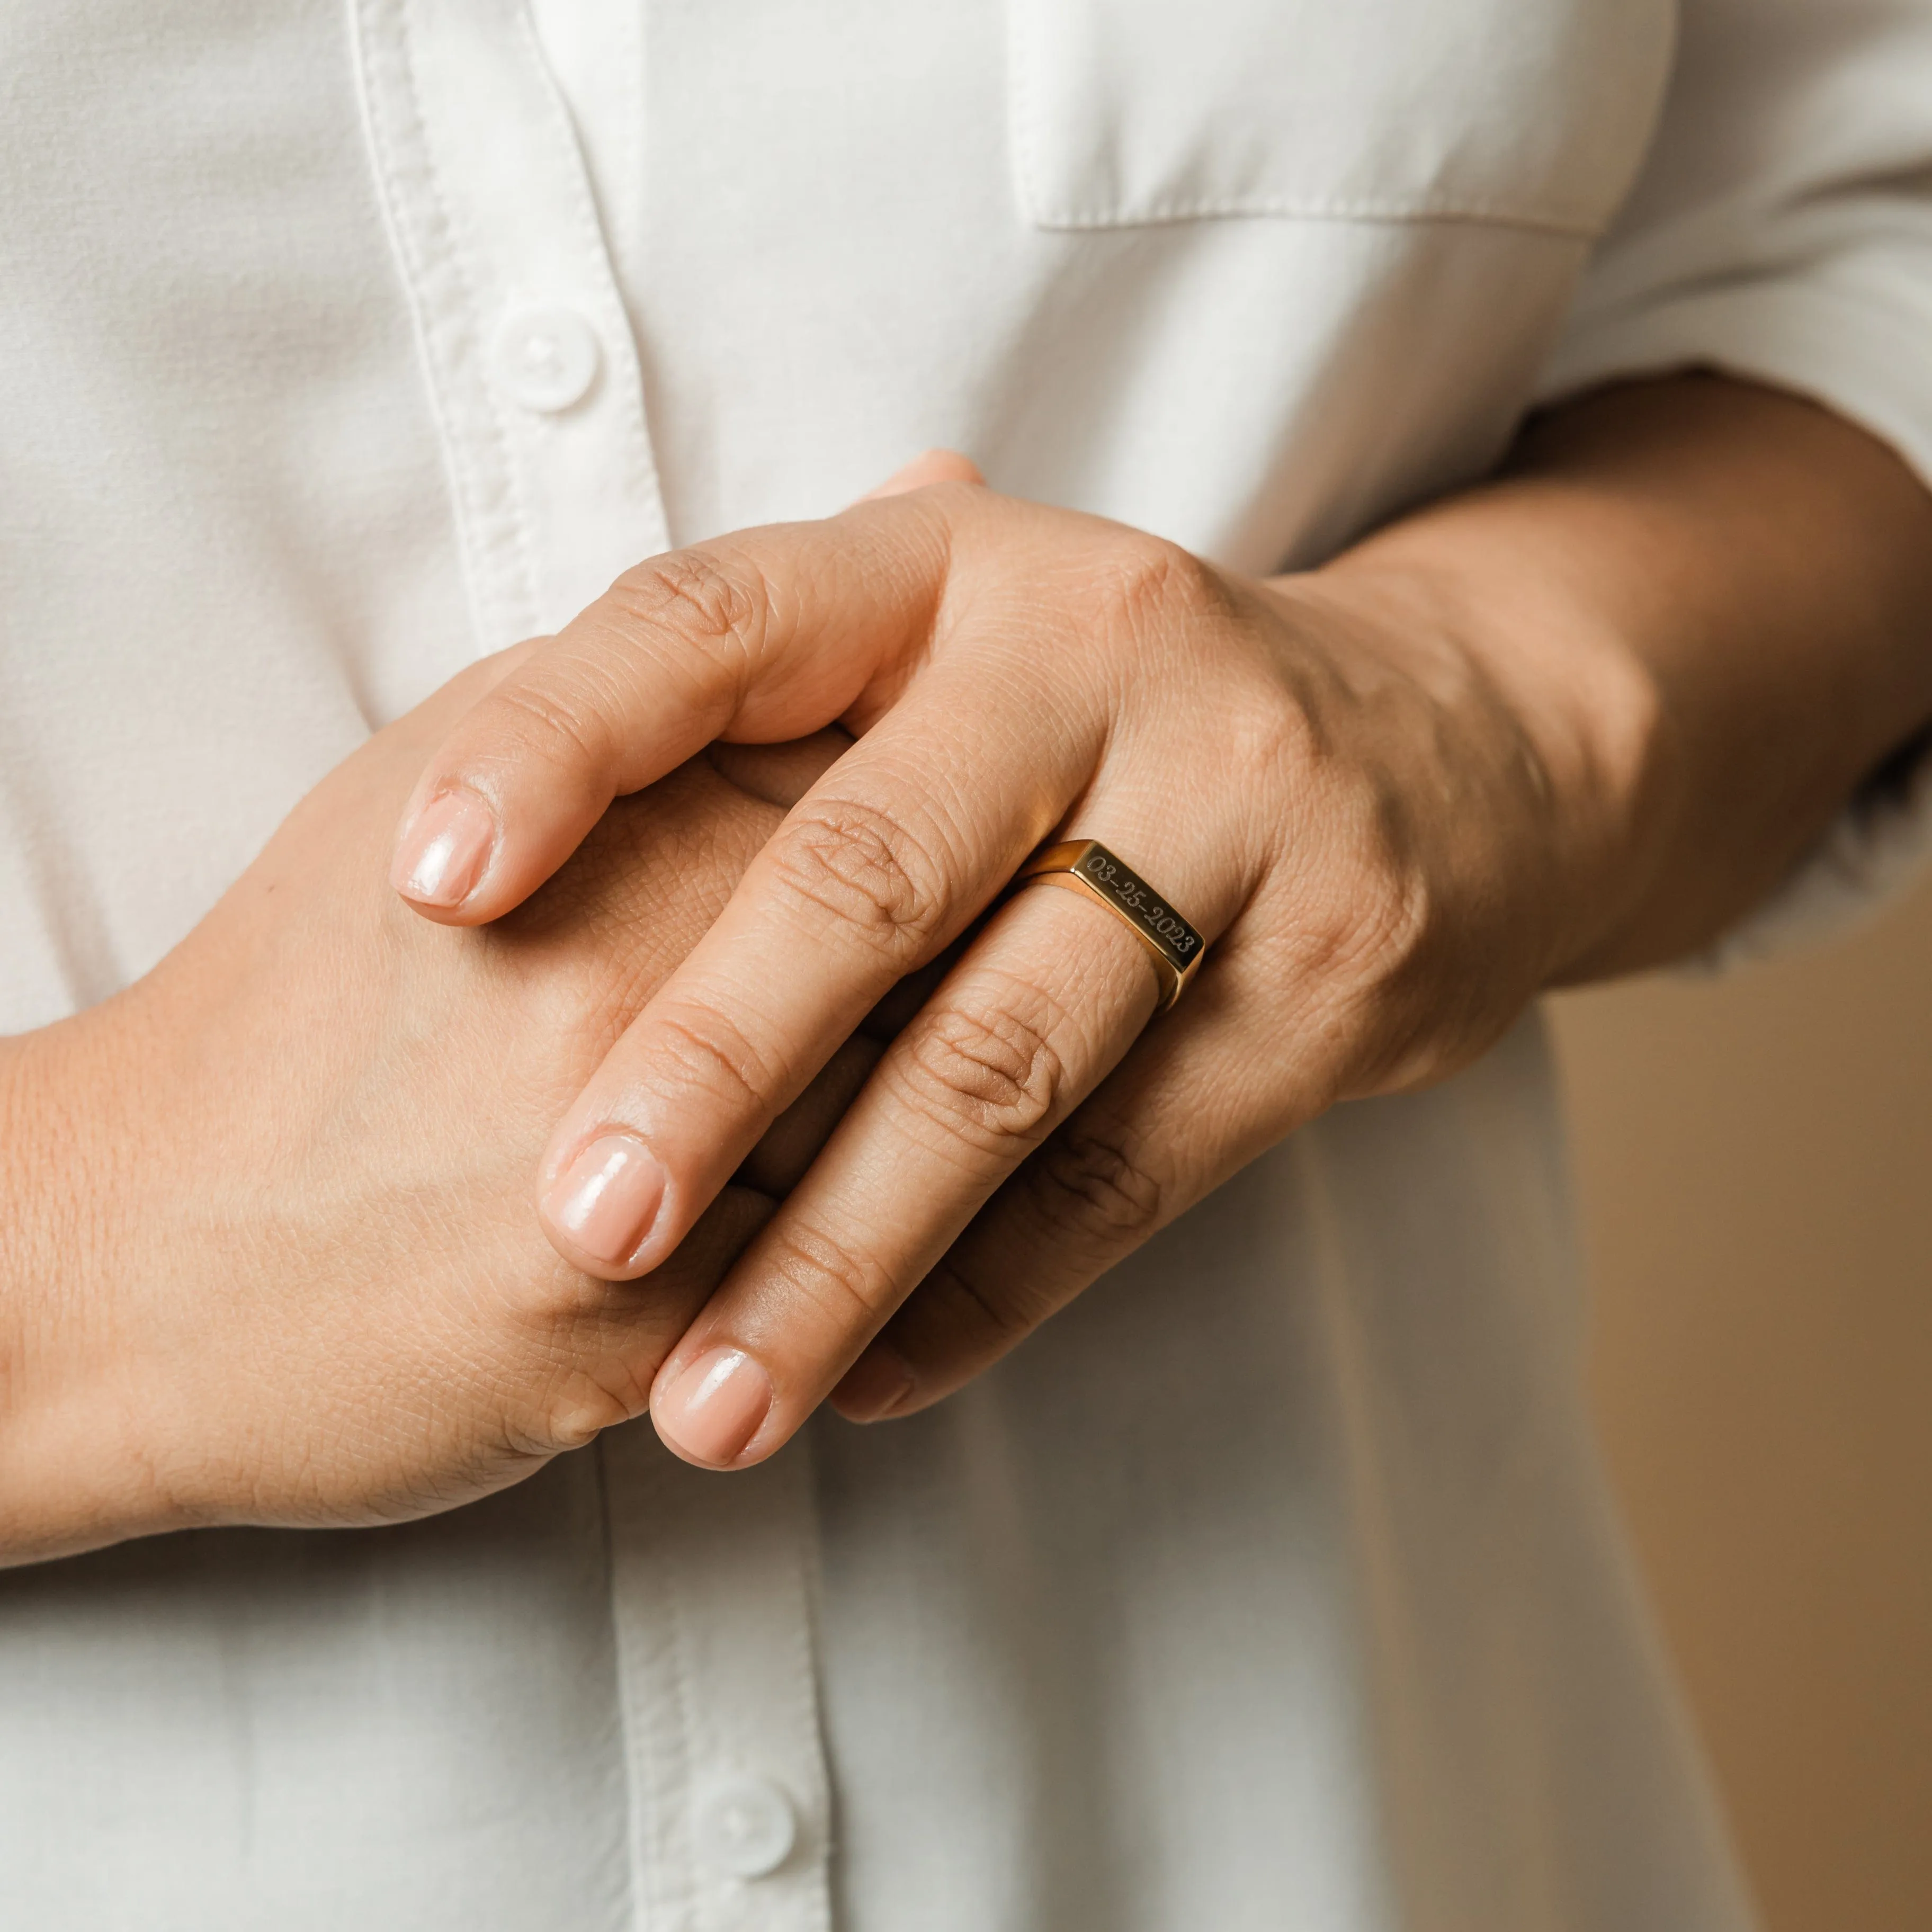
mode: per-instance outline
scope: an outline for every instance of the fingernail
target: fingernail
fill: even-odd
[[[606,1133],[584,1148],[554,1184],[545,1197],[544,1210],[551,1223],[586,1256],[608,1266],[621,1266],[635,1253],[649,1232],[664,1194],[664,1174],[659,1163],[641,1142],[627,1134]]]
[[[679,1374],[652,1408],[658,1430],[673,1447],[698,1462],[716,1466],[728,1466],[742,1454],[767,1415],[773,1398],[770,1379],[758,1362],[736,1348],[718,1347],[709,1351]]]
[[[488,863],[498,833],[496,818],[486,803],[472,792],[459,790],[440,794],[420,812],[399,844],[392,873],[392,884],[404,896],[425,904],[453,908],[460,904],[476,887]]]
[[[874,1341],[848,1372],[833,1390],[832,1400],[840,1414],[854,1423],[869,1423],[887,1418],[912,1394],[916,1380],[910,1366],[895,1348],[880,1340]]]

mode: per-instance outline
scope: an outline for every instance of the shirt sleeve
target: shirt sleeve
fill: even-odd
[[[1674,75],[1652,148],[1631,198],[1592,260],[1568,326],[1538,387],[1546,403],[1606,381],[1697,366],[1719,369],[1807,395],[1871,431],[1932,484],[1932,0],[1684,0]],[[1714,964],[1766,952],[1837,927],[1898,888],[1932,862],[1932,740],[1923,740],[1887,763],[1779,892],[1714,950]]]

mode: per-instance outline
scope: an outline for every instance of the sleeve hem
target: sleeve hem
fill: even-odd
[[[1634,311],[1578,320],[1540,379],[1535,400],[1544,405],[1609,382],[1702,366],[1788,390],[1831,409],[1884,442],[1932,486],[1932,386],[1905,374],[1924,367],[1932,333],[1932,316],[1900,312],[1864,289],[1854,296],[1817,280],[1779,278],[1689,292]]]

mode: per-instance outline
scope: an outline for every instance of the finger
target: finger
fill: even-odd
[[[983,486],[986,480],[972,460],[958,452],[941,448],[926,451],[902,468],[885,482],[855,500],[862,502],[906,494],[936,484],[951,482]]]
[[[660,1371],[652,1406],[659,1435],[686,1458],[715,1468],[754,1461],[779,1445],[816,1406],[899,1302],[1002,1181],[1125,1052],[1154,1011],[1160,986],[1142,942],[1106,908],[1058,890],[1018,894],[896,1041],[817,1161]]]
[[[785,1196],[797,1185],[865,1084],[885,1050],[881,1043],[857,1034],[841,1046],[797,1100],[774,1121],[737,1170],[734,1179],[776,1199]]]
[[[1291,1042],[1321,1030],[1262,968],[1253,949],[1235,949],[1229,958],[1210,959],[1187,1000],[1016,1172],[903,1304],[832,1394],[832,1404],[850,1420],[868,1421],[912,1414],[964,1384],[1252,1159],[1328,1104],[1319,1052],[1257,1052],[1258,1040]],[[769,1226],[746,1253],[748,1261],[770,1232]]]
[[[545,1330],[533,1338],[549,1346],[556,1358],[556,1374],[542,1426],[532,1432],[532,1450],[544,1455],[584,1446],[605,1427],[638,1417],[645,1407],[655,1373],[666,1352],[730,1265],[774,1210],[770,1199],[748,1186],[725,1189],[650,1290],[614,1295],[606,1288],[582,1298],[561,1346],[554,1330],[554,1309],[544,1310]]]
[[[406,808],[392,868],[392,884],[419,912],[446,923],[480,924],[517,904],[566,860],[615,796],[641,789],[721,736],[764,742],[797,738],[840,720],[916,649],[928,632],[944,593],[949,538],[942,490],[856,506],[832,520],[758,530],[651,560],[631,572],[485,694],[460,718],[427,763]]]
[[[1000,728],[972,673],[956,667],[930,679],[849,752],[794,811],[748,868],[724,913],[614,1047],[560,1124],[542,1167],[539,1196],[544,1225],[562,1255],[584,1270],[618,1280],[647,1272],[674,1249],[695,1215],[894,982],[934,958],[976,917],[1090,779],[1105,733],[1106,708],[1096,694],[1083,710],[1070,694],[1060,716],[1043,716],[1031,692],[1018,695],[1033,728]]]
[[[796,805],[853,742],[851,734],[836,726],[800,739],[772,744],[712,743],[706,753],[714,769],[729,782],[761,800],[788,810]]]
[[[734,1178],[776,1198],[788,1193],[801,1180],[882,1057],[887,1043],[901,1030],[940,982],[958,949],[956,947],[931,966],[900,981],[862,1023],[861,1030],[838,1048],[799,1098],[775,1120],[744,1161]]]

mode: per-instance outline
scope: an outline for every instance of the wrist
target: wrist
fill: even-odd
[[[118,1026],[119,1052],[101,1037],[105,1009],[27,1034],[0,1040],[0,1565],[44,1560],[173,1526],[140,1441],[128,1363],[115,1334],[111,1290],[134,1266],[152,1267],[154,1256],[122,1238],[124,1194],[131,1192],[130,1140],[110,1119],[116,1094],[133,1085],[133,1043]]]
[[[1486,532],[1478,520],[1436,514],[1396,526],[1300,580],[1359,614],[1397,669],[1427,688],[1462,741],[1477,744],[1496,779],[1490,789],[1498,913],[1534,936],[1537,985],[1548,987],[1587,976],[1646,892],[1672,816],[1677,768],[1664,693],[1653,668],[1584,587],[1543,566],[1518,532]]]

